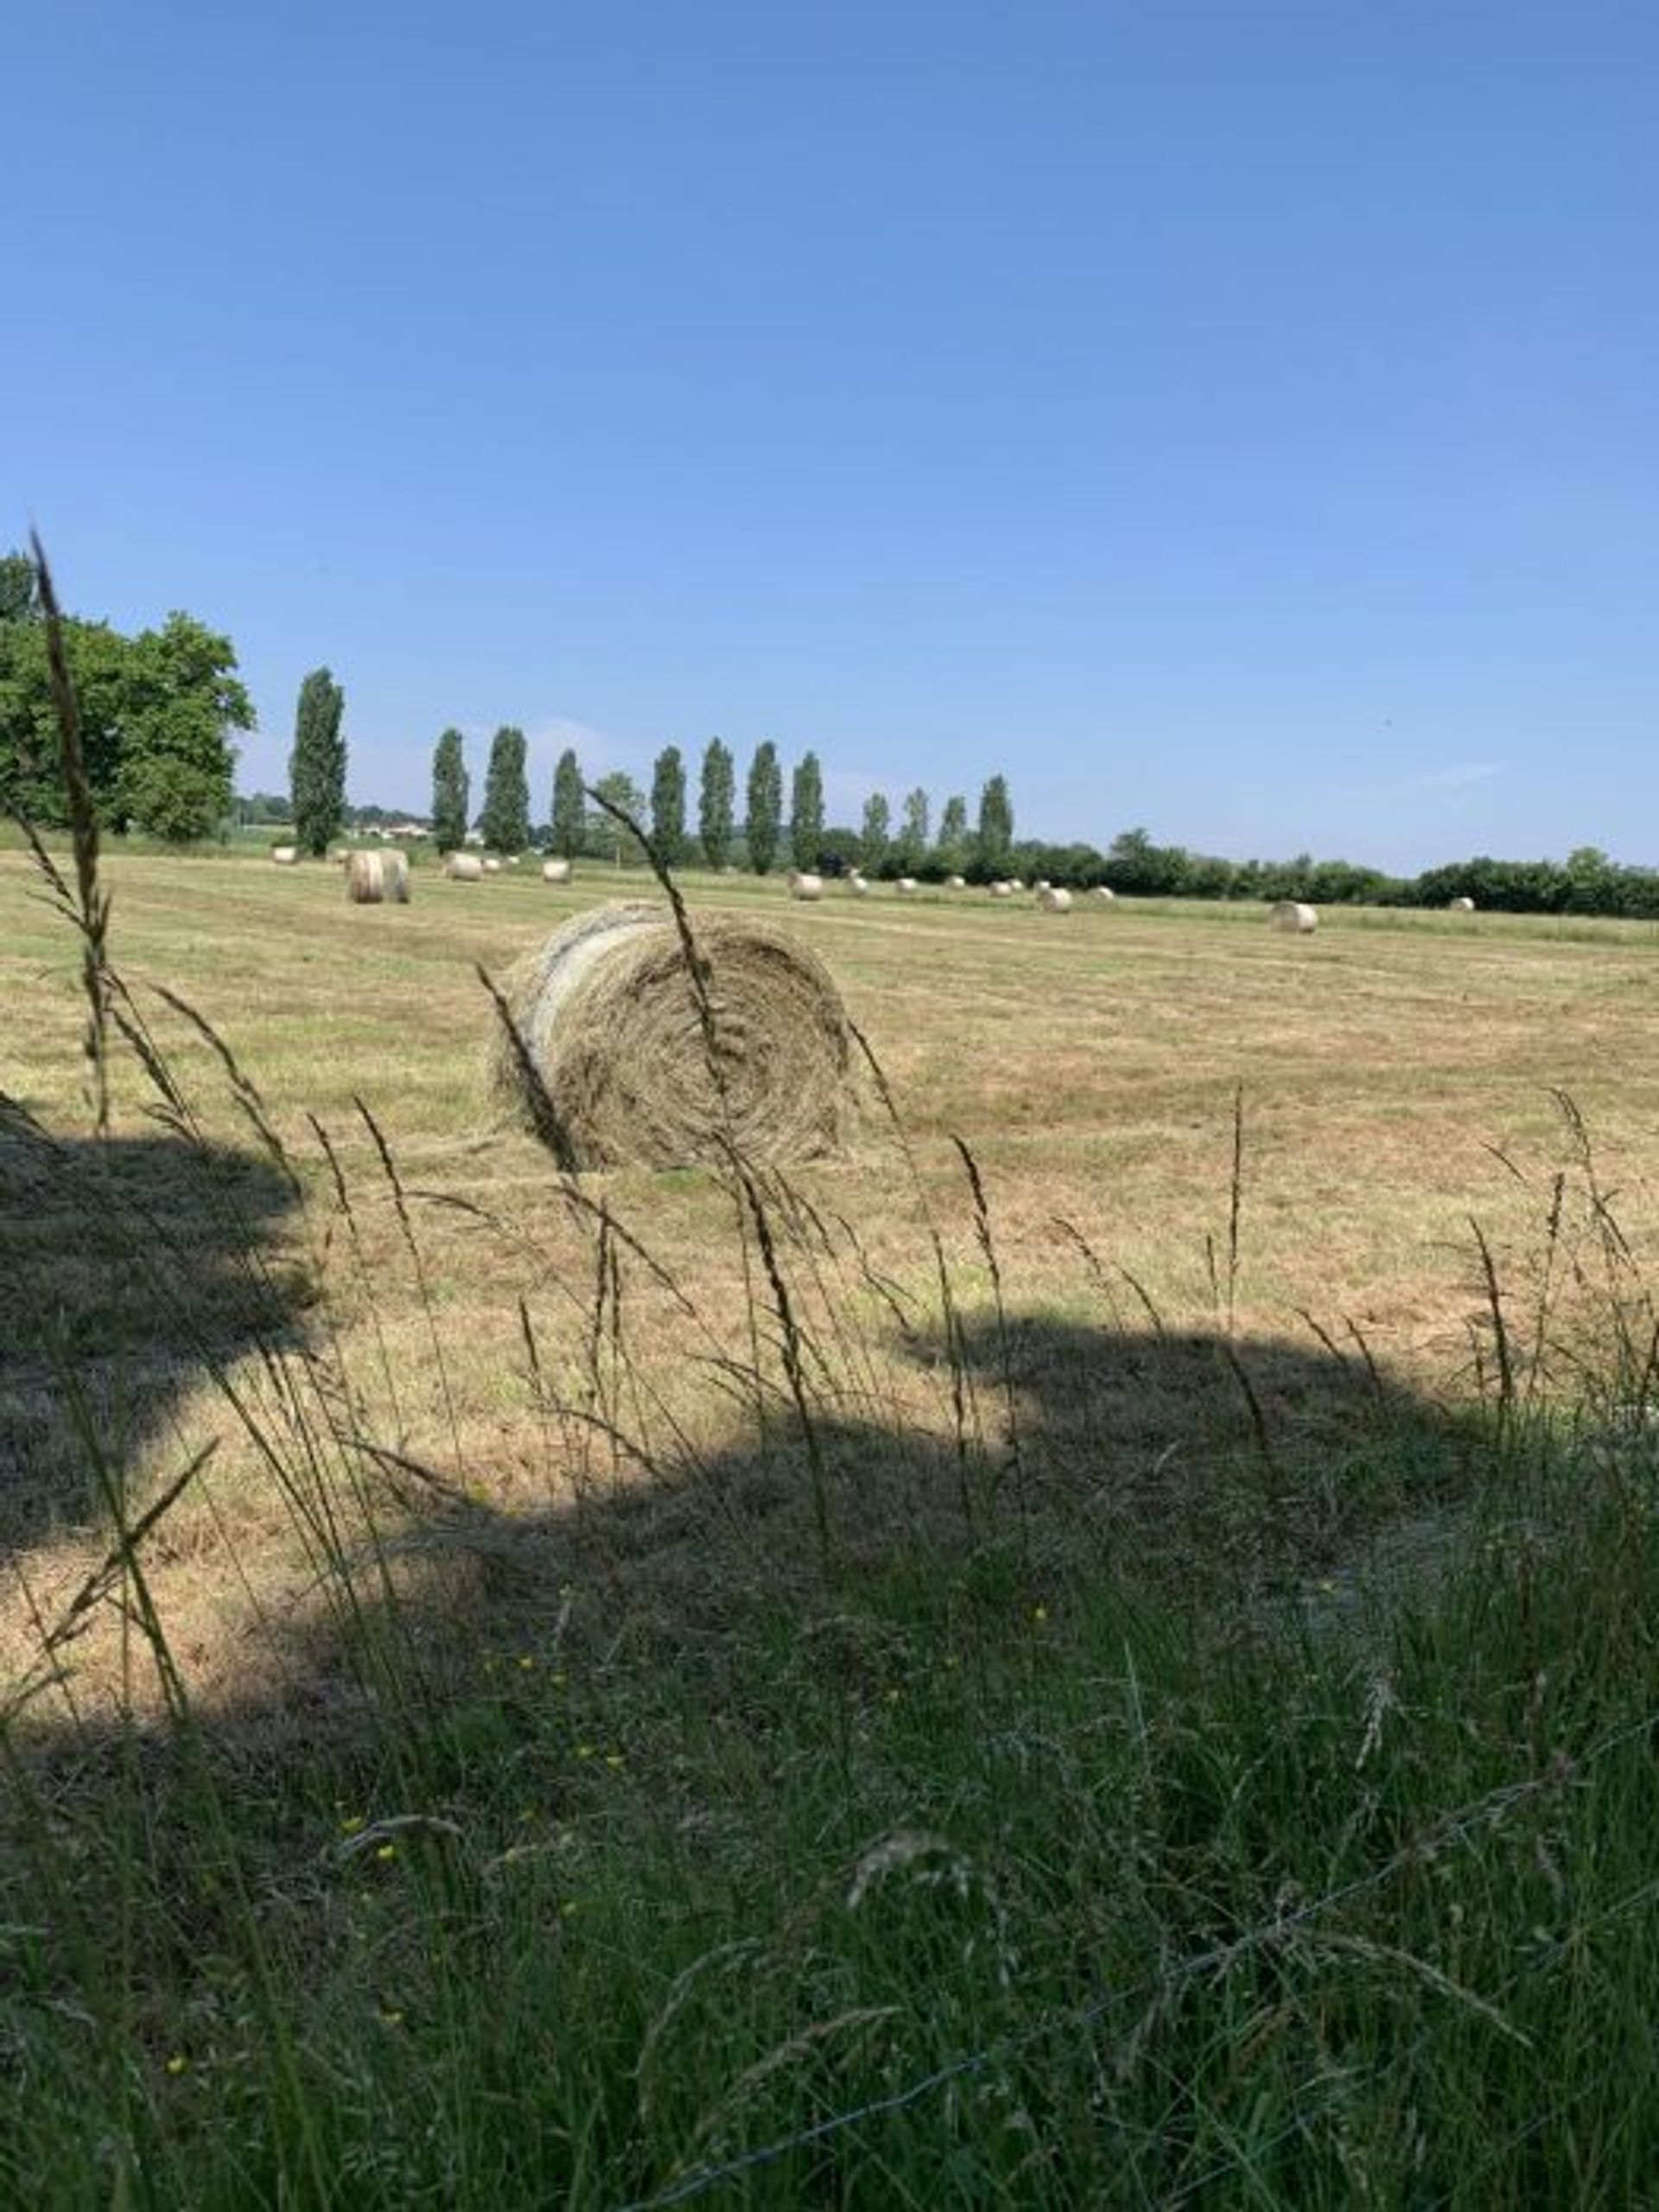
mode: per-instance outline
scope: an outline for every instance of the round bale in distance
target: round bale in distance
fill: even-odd
[[[543,861],[542,870],[543,880],[547,883],[563,884],[571,880],[571,861],[567,858],[550,858]]]
[[[347,861],[346,874],[346,895],[350,904],[409,903],[408,867],[404,855],[396,850],[353,851]]]
[[[493,1090],[528,1122],[564,1168],[575,1172],[634,1164],[661,1167],[722,1160],[728,1137],[748,1164],[796,1164],[835,1150],[849,1117],[851,1032],[834,983],[820,960],[783,931],[737,914],[700,914],[693,929],[711,1017],[720,1084],[711,1076],[703,1028],[678,929],[664,906],[632,901],[603,906],[573,918],[514,969],[503,993],[512,1016],[512,1032],[498,1020],[490,1068]]]
[[[918,880],[906,876],[900,876],[895,882],[895,890],[898,894],[903,896],[913,895],[918,889]]]
[[[1036,891],[1036,903],[1042,910],[1052,912],[1065,912],[1071,906],[1071,893],[1067,889],[1044,884]]]
[[[1014,893],[1014,887],[1011,882],[1005,880],[995,880],[989,886],[990,894],[994,899],[1012,899]]]
[[[1098,886],[1095,887],[1094,894],[1096,899],[1107,902],[1115,902],[1116,893],[1109,887]]]
[[[855,873],[849,878],[849,887],[852,894],[857,897],[867,897],[870,893],[870,885],[867,879],[859,874]]]
[[[1475,903],[1471,897],[1465,895],[1460,895],[1452,899],[1449,903],[1449,910],[1455,912],[1470,913],[1475,911]]]
[[[947,889],[960,890],[966,888],[966,879],[959,874],[950,874],[946,880]]]
[[[1317,929],[1319,918],[1316,909],[1310,904],[1286,899],[1274,904],[1270,912],[1270,925],[1276,930],[1288,933],[1311,934]]]
[[[472,882],[480,880],[484,871],[482,860],[474,854],[454,852],[448,855],[445,864],[445,874],[452,880]]]
[[[299,858],[297,847],[291,844],[274,846],[270,851],[270,858],[273,863],[284,866],[296,865]]]
[[[815,901],[822,898],[823,888],[823,879],[817,874],[798,871],[792,877],[790,888],[791,897],[797,900]]]
[[[502,862],[499,856],[487,855],[483,858],[481,865],[484,873],[488,874],[499,873],[502,868]]]

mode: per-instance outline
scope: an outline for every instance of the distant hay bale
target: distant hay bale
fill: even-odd
[[[1037,887],[1036,902],[1039,908],[1052,912],[1065,912],[1071,906],[1071,893],[1067,889],[1044,884]]]
[[[1017,893],[1022,892],[1025,887],[1022,880],[1018,878],[1009,879],[1009,884],[1011,891]]]
[[[902,876],[895,881],[895,890],[899,896],[909,896],[916,893],[919,887],[917,880],[907,876]]]
[[[517,1035],[499,1023],[491,1058],[491,1088],[529,1122],[564,1167],[576,1172],[632,1163],[663,1167],[721,1160],[728,1134],[746,1161],[758,1165],[800,1163],[836,1149],[848,1119],[853,1040],[835,984],[820,961],[782,931],[737,914],[700,914],[693,925],[709,1003],[724,1105],[709,1071],[704,1033],[678,931],[664,906],[630,901],[601,906],[572,919],[513,969],[504,991]]]
[[[1276,930],[1288,933],[1311,934],[1317,929],[1319,916],[1313,906],[1301,902],[1287,900],[1275,903],[1270,911],[1270,925]]]
[[[1094,891],[1094,895],[1096,899],[1109,902],[1115,902],[1116,893],[1110,887],[1104,886],[1096,886]]]
[[[966,879],[959,874],[951,874],[946,880],[947,887],[953,890],[960,890],[966,887]]]
[[[849,887],[853,895],[859,897],[868,896],[871,887],[867,879],[859,874],[855,873],[849,878]]]
[[[1473,899],[1466,895],[1459,895],[1449,901],[1449,910],[1455,912],[1473,912],[1476,909]]]
[[[1033,888],[1036,893],[1041,893],[1047,891],[1052,887],[1048,879],[1036,879],[1033,883]]]
[[[823,889],[823,879],[817,874],[802,872],[793,874],[791,884],[791,896],[798,900],[815,901],[822,899]]]
[[[549,883],[560,884],[568,883],[571,879],[571,861],[567,858],[550,858],[543,861],[542,871],[543,880]]]
[[[481,863],[483,871],[487,874],[498,873],[501,871],[502,862],[499,857],[493,855],[484,857]]]
[[[273,847],[270,851],[270,858],[273,863],[284,866],[296,865],[299,857],[297,846],[290,844]]]
[[[446,861],[444,872],[451,880],[471,882],[481,880],[484,871],[482,860],[476,854],[450,853]]]
[[[1005,880],[995,880],[989,887],[991,896],[995,899],[1011,899],[1014,895],[1014,887],[1011,882]]]
[[[404,855],[396,849],[372,852],[355,851],[350,856],[346,866],[346,882],[347,899],[353,904],[409,903],[408,865]]]

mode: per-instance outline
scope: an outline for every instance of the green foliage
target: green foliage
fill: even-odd
[[[732,753],[717,737],[709,741],[702,763],[699,809],[699,837],[705,862],[711,869],[723,868],[729,860],[734,833],[734,765]]]
[[[439,853],[454,852],[464,844],[469,811],[470,780],[465,762],[463,735],[452,727],[442,733],[435,749],[432,771],[432,835]]]
[[[550,842],[554,854],[574,861],[583,850],[586,830],[586,801],[582,773],[575,750],[568,748],[561,753],[555,769],[550,829]]]
[[[669,746],[657,757],[654,766],[651,802],[651,836],[658,859],[670,868],[678,866],[684,855],[686,789],[684,766],[677,747]]]
[[[601,808],[594,806],[587,816],[585,849],[591,855],[609,859],[620,866],[641,863],[645,856],[639,840]],[[593,787],[594,793],[628,815],[634,822],[642,823],[645,810],[645,797],[625,771],[613,771],[600,778]]]
[[[914,874],[919,871],[928,853],[929,803],[926,792],[918,786],[907,793],[904,801],[899,835],[894,846],[893,859],[901,872]]]
[[[793,861],[798,868],[811,869],[818,864],[824,825],[822,773],[817,753],[808,751],[795,771],[792,778],[790,841]]]
[[[963,796],[954,795],[947,798],[941,817],[937,852],[938,861],[946,873],[963,869],[969,856],[966,801]]]
[[[782,807],[782,772],[774,743],[768,741],[759,746],[748,777],[746,836],[751,867],[760,876],[769,873],[777,857],[781,830]]]
[[[523,730],[511,725],[499,728],[492,742],[480,826],[486,845],[499,854],[520,854],[530,842],[529,797],[526,771],[526,742]]]
[[[237,662],[230,641],[183,613],[174,613],[162,627],[128,638],[107,624],[68,615],[62,623],[65,652],[78,699],[86,771],[102,825],[118,831],[132,829],[181,842],[213,834],[230,811],[235,752],[229,733],[254,727],[251,703],[234,672]],[[44,626],[35,617],[32,563],[16,554],[0,563],[0,804],[47,827],[67,821]]]
[[[861,865],[866,871],[873,873],[879,869],[887,855],[890,841],[891,812],[889,802],[884,794],[876,791],[867,800],[863,814],[860,842]]]
[[[984,785],[980,804],[976,843],[978,861],[982,868],[995,873],[1006,865],[1013,840],[1014,817],[1007,783],[1003,776],[995,775]]]
[[[346,747],[341,728],[344,692],[326,667],[309,672],[302,683],[296,712],[295,741],[289,765],[296,839],[302,851],[320,857],[342,828],[346,794]]]

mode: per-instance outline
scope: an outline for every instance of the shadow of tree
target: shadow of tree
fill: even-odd
[[[0,1099],[0,1551],[22,1549],[60,1527],[101,1518],[99,1466],[118,1481],[160,1433],[190,1383],[256,1345],[292,1345],[308,1290],[302,1271],[272,1256],[271,1226],[297,1204],[294,1187],[261,1157],[170,1135],[99,1140],[55,1137],[14,1103]]]

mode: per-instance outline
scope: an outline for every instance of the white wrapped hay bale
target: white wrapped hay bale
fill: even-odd
[[[1285,933],[1312,934],[1317,929],[1319,918],[1316,908],[1304,902],[1287,900],[1278,902],[1272,907],[1269,918],[1272,927]]]

